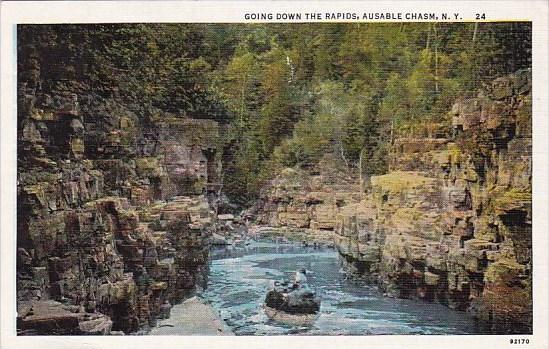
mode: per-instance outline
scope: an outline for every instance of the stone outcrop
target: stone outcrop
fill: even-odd
[[[20,334],[45,335],[99,335],[114,334],[111,330],[113,322],[108,316],[98,313],[91,313],[80,311],[79,306],[68,306],[52,300],[46,301],[34,301],[26,303],[19,311],[20,316],[17,325]]]
[[[215,121],[204,119],[198,120],[162,114],[141,118],[123,106],[114,87],[94,92],[91,87],[63,72],[63,67],[58,71],[42,70],[39,59],[21,59],[18,93],[18,184],[17,279],[18,331],[22,334],[90,334],[129,333],[146,330],[159,319],[168,316],[171,307],[205,284],[210,230],[215,218],[214,198],[217,193],[221,167],[219,151],[220,129]],[[33,47],[21,47],[22,54],[32,57]],[[54,324],[63,324],[54,331]]]
[[[392,148],[389,173],[373,177],[365,199],[359,203],[344,208],[338,212],[335,241],[337,248],[351,270],[365,275],[377,283],[388,295],[437,301],[456,309],[470,311],[493,327],[495,332],[513,332],[530,333],[532,328],[531,259],[532,230],[531,187],[531,114],[530,71],[522,71],[507,77],[501,78],[483,89],[476,98],[458,101],[451,110],[455,137],[432,139],[397,139]]]
[[[334,163],[321,163],[317,174],[311,176],[305,171],[286,168],[263,190],[259,201],[254,208],[257,213],[256,221],[261,224],[276,227],[288,227],[292,228],[330,231],[334,229],[339,208],[360,201],[360,187],[351,179],[343,175],[333,173]],[[323,161],[329,161],[328,155]]]

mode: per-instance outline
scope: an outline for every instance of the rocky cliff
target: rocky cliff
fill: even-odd
[[[296,169],[286,168],[264,188],[258,201],[252,211],[257,213],[257,222],[261,224],[276,227],[286,227],[294,229],[303,229],[332,231],[336,223],[336,214],[340,207],[359,202],[361,198],[360,187],[352,176],[346,175],[336,169],[338,167],[331,155],[327,154],[313,172]]]
[[[321,177],[285,173],[273,182],[259,209],[259,220],[270,224],[333,230],[335,244],[347,269],[378,284],[388,296],[415,298],[439,302],[455,309],[470,311],[499,333],[514,332],[529,333],[532,327],[531,258],[532,230],[531,185],[531,71],[525,70],[496,80],[482,89],[476,97],[457,101],[449,113],[454,131],[441,138],[399,138],[391,145],[389,173],[371,177],[362,196],[358,188],[321,185]]]
[[[33,56],[33,47],[20,49],[25,56],[20,61],[18,84],[18,194],[17,273],[18,333],[23,334],[92,334],[129,333],[148,329],[157,319],[169,316],[170,306],[191,294],[205,283],[207,264],[209,234],[215,219],[215,200],[221,168],[220,155],[220,126],[213,120],[184,118],[158,111],[157,115],[138,116],[126,108],[119,99],[117,86],[94,89],[83,79],[76,78],[73,67],[64,65],[56,69],[42,64],[43,57]]]
[[[470,311],[493,326],[497,332],[530,332],[532,324],[531,266],[532,222],[531,197],[531,88],[530,71],[523,71],[498,79],[481,91],[477,97],[458,101],[450,112],[455,133],[454,137],[433,139],[399,139],[394,142],[391,154],[391,172],[371,178],[371,186],[366,198],[355,206],[347,207],[338,214],[335,239],[339,251],[356,271],[372,276],[389,295],[420,298],[445,304],[452,308]]]

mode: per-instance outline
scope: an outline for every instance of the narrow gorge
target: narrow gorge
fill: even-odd
[[[499,330],[510,331],[514,328],[530,331],[532,324],[531,271],[532,228],[531,187],[532,183],[531,124],[531,83],[529,70],[494,80],[474,98],[457,100],[449,112],[452,117],[451,133],[444,132],[451,125],[433,125],[433,136],[423,138],[397,138],[391,146],[389,170],[387,174],[366,178],[363,184],[335,177],[328,164],[320,164],[318,171],[298,173],[289,168],[274,181],[257,208],[261,223],[278,227],[303,228],[311,236],[321,236],[333,231],[334,242],[344,264],[352,273],[366,278],[380,287],[387,296],[421,299],[446,305],[451,308],[470,312]]]
[[[328,296],[338,293],[338,281],[357,294],[366,289],[380,297],[377,303],[389,308],[402,298],[418,313],[440,303],[454,325],[463,313],[482,324],[483,333],[532,333],[532,79],[529,59],[520,60],[481,80],[479,70],[461,80],[467,57],[499,66],[481,54],[449,48],[439,63],[422,41],[425,27],[415,22],[405,30],[395,25],[358,27],[330,25],[317,34],[302,26],[298,35],[277,27],[173,25],[32,25],[18,27],[17,138],[17,335],[110,335],[149,334],[170,316],[174,306],[198,294],[224,319],[223,287],[247,293],[239,273],[276,269],[279,276],[289,272],[271,260],[259,258],[262,249],[275,256],[286,254],[303,264],[300,253],[318,257],[307,261]],[[372,41],[396,37],[400,42],[415,42],[407,49],[418,54],[401,64],[401,75],[377,76],[390,68],[373,66],[376,57],[393,68],[402,50],[355,52],[333,38],[352,42],[361,31]],[[486,27],[484,49],[505,51],[505,27]],[[441,47],[470,34],[466,25],[447,25],[437,42]],[[225,258],[240,258],[248,243],[256,256],[248,270],[224,264]],[[227,324],[238,334],[253,334],[261,318],[255,314],[253,326],[233,317]],[[317,39],[313,52],[300,47],[308,36]],[[406,76],[410,95],[405,97],[397,86]],[[325,334],[338,326],[324,320],[325,327],[311,334]],[[431,78],[438,85],[417,87]],[[337,254],[342,270],[335,266],[332,252]],[[326,263],[326,279],[317,263]],[[453,67],[450,59],[464,59]],[[421,109],[410,100],[423,101]],[[274,334],[267,328],[257,334]],[[436,88],[436,96],[425,95]]]

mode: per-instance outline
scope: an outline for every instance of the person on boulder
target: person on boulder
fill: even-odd
[[[301,268],[301,269],[295,272],[294,281],[295,288],[300,288],[298,287],[303,286],[307,283],[306,270],[305,268]]]

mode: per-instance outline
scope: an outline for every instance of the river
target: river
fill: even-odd
[[[394,334],[479,334],[483,332],[475,320],[467,313],[452,310],[442,305],[420,301],[384,297],[377,287],[350,277],[343,272],[339,264],[337,252],[332,249],[317,249],[291,244],[279,244],[268,242],[254,242],[250,245],[242,248],[225,248],[212,250],[208,286],[201,296],[214,307],[236,335],[283,335],[287,334],[310,335],[371,335]],[[272,321],[265,315],[262,306],[266,292],[272,280],[289,279],[298,268],[307,268],[309,285],[317,291],[322,299],[321,314],[315,323],[308,327],[290,326]]]

